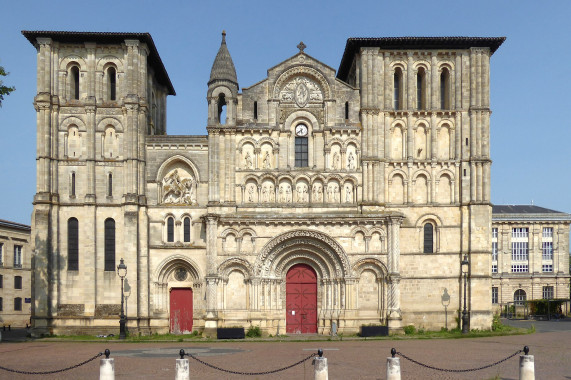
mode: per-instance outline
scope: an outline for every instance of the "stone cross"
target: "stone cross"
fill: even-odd
[[[301,41],[297,46],[297,47],[300,51],[300,53],[303,53],[305,48],[308,47]]]

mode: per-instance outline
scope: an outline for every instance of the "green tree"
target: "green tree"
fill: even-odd
[[[4,100],[4,96],[9,94],[16,89],[13,87],[3,86],[3,82],[0,78],[0,108],[2,105],[2,101]],[[3,77],[9,75],[7,74],[2,66],[0,66],[0,77]]]

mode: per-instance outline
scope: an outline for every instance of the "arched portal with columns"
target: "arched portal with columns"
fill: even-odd
[[[254,267],[255,276],[252,281],[251,309],[264,312],[269,311],[275,314],[274,328],[278,325],[285,331],[287,310],[286,299],[287,276],[291,268],[302,265],[315,273],[317,286],[316,293],[317,333],[329,333],[332,323],[342,327],[345,310],[353,307],[354,299],[352,295],[354,283],[349,259],[343,248],[332,238],[321,232],[309,230],[294,230],[279,235],[270,241],[262,248]]]

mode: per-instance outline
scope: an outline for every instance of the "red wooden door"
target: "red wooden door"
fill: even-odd
[[[296,264],[289,269],[286,278],[286,333],[317,333],[317,277],[314,270],[308,265],[304,264]]]
[[[174,334],[192,333],[193,315],[193,293],[191,288],[173,288],[170,292],[170,332]]]

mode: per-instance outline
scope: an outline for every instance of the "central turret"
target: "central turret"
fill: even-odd
[[[237,96],[239,87],[235,67],[226,44],[226,32],[223,30],[221,45],[212,66],[208,88],[207,98],[209,106],[208,121],[208,126],[225,125],[236,126],[236,114]],[[226,117],[223,117],[225,110]]]

